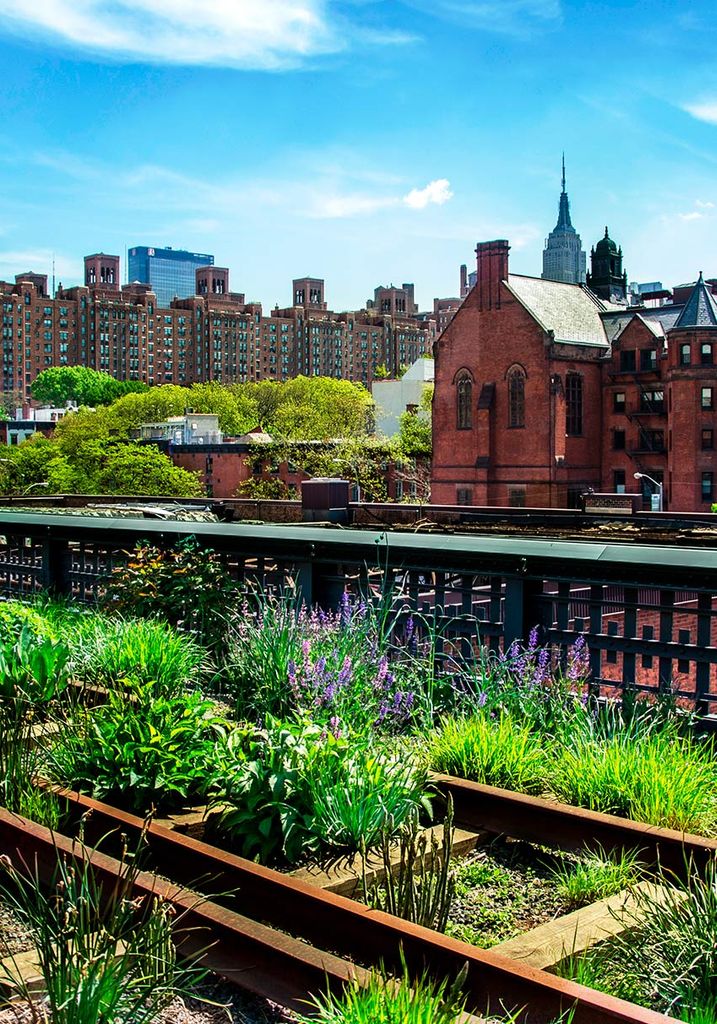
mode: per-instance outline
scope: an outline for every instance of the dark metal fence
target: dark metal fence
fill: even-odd
[[[345,589],[358,590],[380,579],[410,611],[430,616],[448,644],[458,650],[471,642],[477,628],[482,640],[495,651],[527,637],[532,626],[538,626],[543,640],[566,650],[579,633],[587,637],[595,689],[608,694],[626,685],[650,692],[669,689],[707,715],[717,703],[717,550],[571,541],[436,534],[426,535],[306,526],[245,525],[94,519],[86,517],[0,512],[0,594],[24,598],[47,590],[90,603],[97,598],[104,576],[126,558],[139,539],[166,547],[191,534],[202,544],[221,552],[234,576],[269,590],[294,579],[308,602],[334,607]]]

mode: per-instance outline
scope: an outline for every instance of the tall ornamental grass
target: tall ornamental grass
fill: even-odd
[[[698,742],[669,730],[635,736],[630,732],[614,734],[603,740],[578,736],[572,744],[555,751],[550,772],[550,788],[559,797],[569,803],[595,810],[627,817],[651,824],[704,835],[717,834],[717,765],[712,742]]]
[[[495,719],[482,713],[466,718],[452,717],[444,719],[428,741],[426,755],[427,762],[432,770],[447,773],[488,785],[530,793],[537,793],[544,789],[549,772],[549,756],[540,739],[529,726],[520,724],[510,714],[502,713]]]
[[[78,680],[90,684],[112,688],[132,686],[151,687],[158,697],[169,697],[198,684],[206,653],[191,636],[180,633],[166,622],[159,619],[131,619],[97,613],[79,617],[63,632],[71,644],[73,673]]]

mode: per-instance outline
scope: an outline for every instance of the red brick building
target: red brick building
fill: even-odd
[[[19,274],[14,282],[0,282],[2,317],[3,391],[17,405],[29,399],[31,382],[45,367],[78,364],[107,372],[121,380],[131,379],[153,384],[215,381],[240,382],[267,379],[286,380],[300,374],[330,376],[370,384],[377,366],[384,366],[391,375],[429,350],[435,335],[434,325],[412,315],[365,310],[338,314],[327,309],[322,279],[304,278],[293,281],[294,305],[265,316],[259,303],[246,303],[244,294],[229,291],[229,270],[214,266],[197,268],[195,295],[173,301],[169,308],[160,308],[150,286],[136,283],[120,286],[120,257],[99,253],[85,258],[84,285],[66,289],[60,285],[53,299],[49,296],[46,275]]]
[[[647,501],[654,485],[633,475],[642,472],[662,484],[664,508],[683,511],[706,510],[716,498],[714,438],[717,395],[717,301],[701,276],[682,302],[653,308],[626,306],[622,253],[605,231],[605,236],[592,251],[591,288],[510,274],[507,240],[478,244],[476,283],[435,345],[434,452],[432,499],[434,503],[572,507],[584,491],[643,491]]]

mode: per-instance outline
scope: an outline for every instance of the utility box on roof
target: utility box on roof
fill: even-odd
[[[349,481],[335,478],[313,478],[301,482],[303,521],[323,521],[348,523],[349,497]]]

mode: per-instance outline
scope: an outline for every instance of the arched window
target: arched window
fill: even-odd
[[[566,403],[566,433],[572,436],[581,435],[583,431],[583,380],[581,375],[577,373],[568,373],[566,377],[565,399]]]
[[[459,377],[457,384],[457,429],[463,430],[472,428],[472,380],[466,375]]]
[[[514,428],[523,428],[525,425],[525,372],[520,368],[515,368],[509,372],[508,379],[509,405],[509,427]]]

